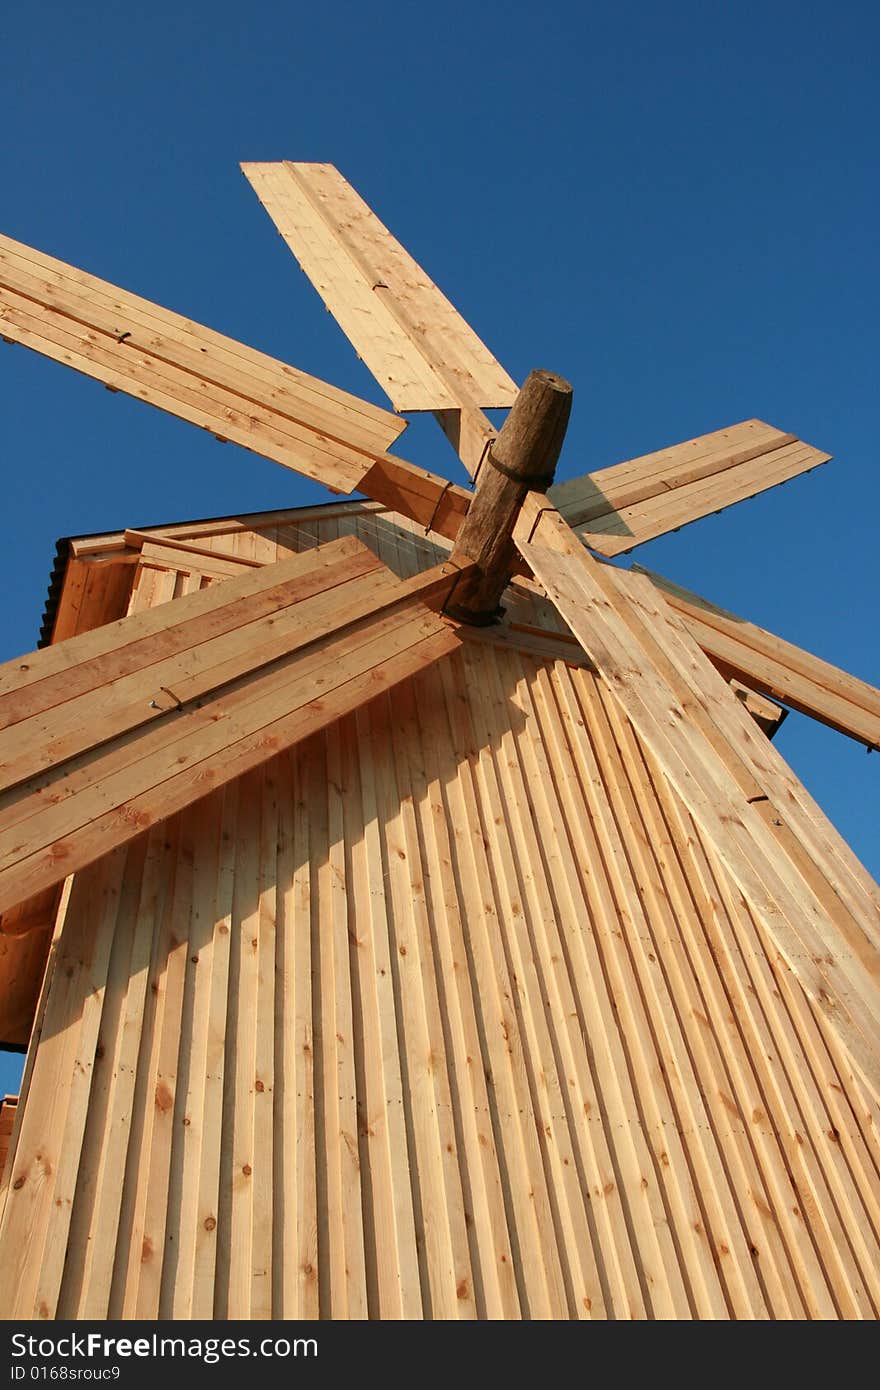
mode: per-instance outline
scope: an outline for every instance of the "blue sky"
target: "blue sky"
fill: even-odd
[[[877,229],[878,7],[867,3],[574,3],[558,0],[549,13],[517,1],[462,4],[155,3],[147,8],[33,2],[4,13],[0,229],[384,405],[384,397],[313,293],[238,169],[239,160],[321,159],[336,163],[437,281],[518,380],[536,365],[556,369],[575,383],[575,409],[559,476],[570,476],[757,415],[833,453],[830,466],[638,551],[639,561],[875,683],[880,683],[877,628]],[[16,347],[0,347],[5,524],[0,552],[0,659],[34,647],[57,536],[326,499],[321,488]],[[874,874],[880,874],[878,804],[880,757],[793,713],[778,746]],[[397,449],[416,462],[458,478],[456,459],[431,420],[415,420]]]

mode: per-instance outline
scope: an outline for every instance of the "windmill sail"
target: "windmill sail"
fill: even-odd
[[[880,1310],[880,892],[735,695],[729,680],[796,693],[842,727],[877,711],[855,682],[737,620],[593,556],[542,492],[559,437],[521,391],[497,446],[482,408],[513,384],[330,165],[247,166],[274,217],[295,188],[294,231],[386,377],[422,394],[475,474],[477,497],[384,451],[392,417],[77,272],[4,242],[0,306],[13,337],[198,423],[228,415],[266,451],[293,439],[289,465],[372,500],[121,530],[60,545],[43,634],[55,644],[0,668],[0,1042],[31,1042],[0,1190],[0,1310],[8,1319],[871,1318]],[[755,420],[565,485],[558,494],[591,546],[625,549],[826,459],[793,437]],[[468,611],[471,577],[492,589]],[[494,620],[467,630],[452,613]]]
[[[827,462],[831,456],[761,421],[751,420],[555,485],[549,492],[555,505],[588,546],[605,556],[614,556],[784,482]]]
[[[516,395],[516,384],[443,294],[332,164],[286,163],[246,163],[241,166],[264,207],[350,341],[400,411],[436,411],[465,407],[510,407]]]
[[[373,464],[406,427],[396,416],[255,350],[6,237],[0,236],[0,337],[21,344],[196,425],[346,494],[356,489]]]

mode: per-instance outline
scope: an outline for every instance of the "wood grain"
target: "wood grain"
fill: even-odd
[[[761,421],[749,420],[653,453],[559,483],[549,491],[552,502],[589,547],[606,556],[614,556],[784,482],[827,462],[831,456]]]
[[[245,163],[241,167],[263,205],[325,303],[399,411],[502,407],[512,405],[517,386],[451,304],[332,164],[282,163]]]
[[[0,236],[0,332],[6,340],[19,343],[212,432],[342,492],[354,491],[375,460],[398,437],[405,425],[393,415],[206,328],[19,243]]]

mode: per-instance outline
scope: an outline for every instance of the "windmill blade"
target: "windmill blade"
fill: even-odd
[[[589,547],[606,556],[614,556],[784,482],[829,460],[829,455],[761,421],[751,420],[555,485],[549,494],[554,504]]]
[[[353,492],[406,425],[394,415],[185,318],[6,237],[0,236],[0,337],[17,342],[207,430],[343,493]]]
[[[471,417],[461,427],[475,428],[478,436],[494,433],[480,410],[511,405],[517,394],[516,384],[442,293],[332,164],[288,163],[243,163],[242,170],[327,307],[399,411],[453,412]],[[471,449],[460,441],[459,451],[467,465]],[[440,420],[450,433],[450,421]]]
[[[880,690],[801,648],[744,619],[726,611],[638,565],[632,567],[645,576],[662,592],[668,605],[683,618],[685,626],[714,665],[727,677],[736,678],[755,690],[821,722],[871,748],[880,748]]]
[[[843,872],[845,863],[824,827],[812,820],[772,761],[775,751],[757,732],[733,692],[698,649],[680,620],[643,577],[597,563],[574,539],[560,515],[539,502],[517,535],[518,548],[593,662],[627,721],[635,728],[659,769],[706,837],[754,912],[758,914],[802,987],[837,1031],[873,1086],[880,1083],[880,933],[875,903],[856,872]],[[762,740],[756,755],[754,739]]]
[[[456,648],[460,642],[452,625],[432,610],[443,603],[463,570],[449,561],[402,582],[366,546],[347,537],[95,629],[0,667],[0,914],[15,907],[201,797],[327,725]]]

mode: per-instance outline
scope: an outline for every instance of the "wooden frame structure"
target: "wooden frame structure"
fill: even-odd
[[[0,1196],[0,1307],[6,1317],[542,1317],[876,1317],[880,1307],[880,892],[769,741],[784,703],[870,746],[880,743],[880,692],[656,577],[607,563],[606,558],[825,462],[828,455],[756,420],[553,487],[572,389],[553,373],[534,372],[520,390],[409,255],[331,165],[245,165],[262,203],[398,410],[432,410],[475,481],[469,492],[389,453],[402,420],[19,244],[0,242],[1,333],[365,501],[97,536],[67,543],[47,647],[0,667],[0,1034],[29,1048],[20,1100],[0,1116],[8,1153]],[[510,407],[499,433],[482,411]]]

